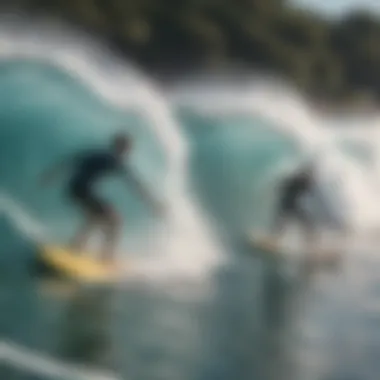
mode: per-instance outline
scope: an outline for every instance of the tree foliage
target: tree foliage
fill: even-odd
[[[375,100],[380,93],[380,21],[370,14],[354,13],[339,21],[328,21],[290,6],[285,0],[19,0],[10,2],[31,11],[49,13],[97,33],[103,37],[114,47],[149,70],[184,70],[207,66],[219,66],[240,63],[259,68],[271,69],[285,75],[310,94],[325,99],[337,99],[352,98],[361,93],[370,94]]]

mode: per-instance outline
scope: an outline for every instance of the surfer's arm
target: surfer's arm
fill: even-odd
[[[155,210],[160,212],[162,209],[161,204],[153,197],[151,195],[142,184],[134,174],[129,168],[123,167],[122,171],[124,179],[126,180],[128,184],[133,186],[135,190],[144,201],[152,205]]]

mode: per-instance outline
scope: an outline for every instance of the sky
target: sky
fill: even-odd
[[[329,17],[339,17],[351,10],[360,8],[368,10],[372,12],[376,12],[380,16],[380,0],[290,0],[293,4],[301,6],[306,9],[315,10]]]

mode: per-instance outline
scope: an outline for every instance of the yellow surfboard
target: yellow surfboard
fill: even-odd
[[[45,266],[64,276],[76,279],[80,281],[93,282],[104,282],[115,281],[117,274],[116,266],[114,267],[107,266],[98,259],[93,259],[87,252],[76,252],[63,246],[46,244],[41,246],[40,250],[39,259]]]

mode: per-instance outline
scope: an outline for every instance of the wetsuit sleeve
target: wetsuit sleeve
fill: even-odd
[[[119,168],[122,172],[122,175],[128,183],[128,184],[133,186],[134,190],[143,198],[148,201],[151,201],[151,198],[142,184],[134,174],[132,170],[128,167],[124,165],[120,165]]]

